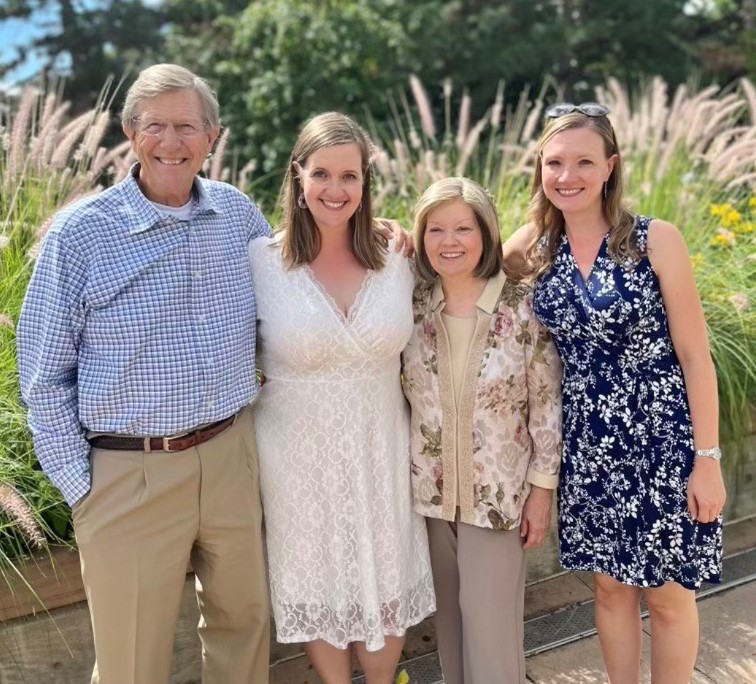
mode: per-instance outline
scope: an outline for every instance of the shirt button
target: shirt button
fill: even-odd
[[[197,279],[202,278],[202,271],[198,270],[197,270],[192,273],[192,277],[197,278]]]
[[[212,401],[208,401],[207,403],[207,407],[211,409],[214,407],[214,402]]]

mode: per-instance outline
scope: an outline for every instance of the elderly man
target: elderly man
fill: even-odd
[[[161,64],[144,70],[127,94],[122,124],[139,160],[125,181],[59,212],[50,230],[27,293],[18,328],[18,363],[36,451],[43,469],[71,505],[95,639],[96,661],[92,681],[107,684],[161,684],[169,680],[174,633],[188,560],[196,573],[205,681],[216,684],[263,684],[268,681],[269,618],[261,536],[261,512],[252,416],[248,406],[258,390],[255,378],[255,302],[247,258],[247,241],[271,230],[252,201],[231,186],[197,176],[220,131],[218,102],[206,82],[180,66]]]

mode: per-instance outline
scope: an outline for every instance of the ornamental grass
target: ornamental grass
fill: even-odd
[[[628,201],[635,212],[665,219],[677,225],[685,237],[705,312],[719,383],[722,438],[733,439],[753,430],[756,405],[756,148],[756,87],[745,78],[737,86],[723,91],[713,86],[699,90],[683,84],[670,94],[664,81],[655,77],[631,92],[612,79],[595,92],[595,101],[608,105],[625,165]],[[392,122],[382,128],[373,124],[373,134],[382,144],[375,159],[378,212],[384,216],[396,216],[410,226],[414,200],[432,182],[448,175],[466,175],[487,187],[496,200],[504,239],[524,222],[530,193],[529,184],[536,158],[536,148],[546,107],[563,99],[557,89],[545,89],[533,97],[524,91],[514,106],[505,107],[503,87],[499,88],[495,101],[479,120],[471,121],[469,96],[463,94],[456,109],[450,84],[445,84],[439,93],[444,122],[436,122],[429,96],[414,77],[410,83],[411,100],[403,93],[394,101]]]
[[[747,79],[728,90],[682,86],[672,94],[660,79],[652,79],[632,91],[611,80],[596,92],[596,100],[609,105],[626,165],[631,204],[637,212],[672,220],[685,234],[705,311],[719,382],[723,435],[734,439],[752,430],[756,393],[756,103],[756,88]],[[108,149],[102,142],[112,121],[107,87],[95,109],[73,118],[55,83],[43,91],[28,89],[16,100],[0,103],[0,573],[13,567],[11,559],[26,555],[46,542],[71,543],[70,511],[36,464],[20,398],[15,351],[15,327],[34,261],[53,213],[64,205],[123,178],[133,160],[128,142]],[[549,87],[534,95],[524,91],[513,105],[505,105],[503,85],[484,117],[473,121],[470,97],[455,98],[449,83],[438,92],[438,115],[423,85],[414,77],[407,92],[394,97],[392,120],[369,123],[380,146],[375,158],[376,211],[410,226],[413,206],[418,194],[436,179],[450,175],[467,175],[487,187],[496,199],[505,238],[523,222],[529,198],[529,185],[544,108],[561,98],[557,88]],[[229,133],[225,131],[205,172],[212,178],[228,180],[248,191],[253,167],[234,160],[231,170],[223,165]]]
[[[34,455],[20,394],[15,347],[15,329],[25,291],[45,232],[55,211],[72,201],[101,190],[104,185],[127,173],[129,159],[128,144],[106,149],[101,143],[107,131],[110,119],[106,87],[96,108],[77,117],[69,117],[69,104],[62,99],[60,89],[51,83],[45,91],[27,87],[15,101],[0,101],[0,571],[4,574],[13,569],[9,560],[37,550],[47,542],[70,543],[72,539],[69,510],[59,493],[42,473]]]

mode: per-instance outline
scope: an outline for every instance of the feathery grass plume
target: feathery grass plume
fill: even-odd
[[[443,82],[444,115],[444,120],[445,142],[449,142],[451,134],[451,98],[453,89],[451,79],[447,78]]]
[[[33,164],[38,168],[45,164],[49,163],[57,144],[59,127],[63,119],[67,114],[70,109],[70,102],[61,103],[49,116],[43,118],[44,123],[30,149],[30,157]]]
[[[43,105],[39,119],[39,128],[43,129],[47,124],[53,115],[57,108],[58,102],[58,98],[55,92],[47,92],[44,97]]]
[[[33,511],[25,500],[14,487],[7,483],[0,483],[0,509],[8,519],[22,531],[27,541],[33,546],[40,548],[45,545],[45,540],[37,524]]]
[[[490,127],[491,131],[488,136],[487,147],[484,165],[485,171],[483,175],[483,186],[488,188],[494,169],[494,163],[497,153],[496,149],[497,141],[497,134],[501,127],[504,108],[504,82],[500,81],[497,86],[497,90],[493,105],[490,109]]]
[[[64,169],[73,159],[73,153],[76,145],[92,124],[97,115],[96,110],[90,110],[80,115],[62,129],[60,135],[60,139],[51,160],[51,165],[57,169]]]
[[[382,149],[378,149],[374,155],[373,160],[372,160],[376,168],[377,172],[387,178],[390,178],[391,170],[391,165],[389,156],[386,151]]]
[[[464,92],[460,106],[458,121],[458,125],[456,137],[456,144],[458,149],[462,150],[467,139],[469,131],[471,114],[472,103],[471,98],[467,92]]]
[[[475,124],[468,134],[461,149],[455,172],[456,175],[461,176],[465,174],[468,162],[471,156],[478,146],[482,132],[489,122],[489,114],[487,114]]]
[[[103,147],[98,147],[92,158],[90,166],[90,172],[95,177],[100,175],[108,166],[108,150]]]
[[[732,128],[733,122],[739,120],[745,108],[745,103],[734,93],[720,99],[714,107],[704,127],[704,134],[708,140],[711,140],[721,132]]]
[[[255,171],[257,167],[257,163],[256,160],[251,160],[242,167],[239,172],[236,184],[239,189],[245,193],[249,184],[249,179]]]
[[[209,165],[209,178],[215,180],[221,180],[223,173],[223,165],[224,157],[230,134],[230,128],[225,128],[217,143]]]
[[[520,137],[524,140],[531,140],[535,137],[537,129],[542,117],[543,102],[539,100],[534,105],[529,113],[522,129]]]
[[[409,157],[406,145],[399,140],[396,140],[394,146],[396,157],[395,164],[392,169],[398,184],[400,188],[404,188],[408,173],[409,165]]]
[[[504,82],[500,81],[498,85],[494,103],[491,109],[491,114],[490,118],[492,131],[494,132],[498,131],[501,124],[502,116],[504,109],[503,103],[504,97]]]
[[[414,74],[409,77],[410,86],[419,114],[423,132],[428,138],[434,139],[436,135],[435,121],[427,94],[419,78]]]
[[[112,177],[113,182],[118,182],[125,179],[131,167],[137,160],[136,156],[132,149],[131,142],[127,140],[112,148],[108,156],[108,162],[113,168],[108,170],[108,174]]]
[[[404,90],[399,90],[399,97],[408,129],[403,137],[404,143],[408,143],[410,148],[415,150],[420,149],[423,145],[421,138],[417,131],[412,113],[412,109],[406,94]]]
[[[110,113],[107,111],[99,111],[96,115],[93,122],[86,131],[82,144],[83,153],[87,159],[93,159],[102,140],[106,133],[110,123]]]
[[[712,85],[696,94],[688,100],[687,107],[689,111],[686,144],[691,150],[699,143],[709,112],[713,105],[712,98],[716,95],[718,88]]]
[[[739,85],[742,90],[748,104],[751,122],[756,124],[756,87],[748,78],[742,77],[739,82]]]
[[[756,137],[749,137],[743,136],[738,140],[731,142],[723,141],[723,149],[716,154],[711,155],[710,169],[713,177],[721,181],[736,180],[743,171],[747,171],[754,166],[753,161],[756,156]],[[741,181],[744,186],[748,184]]]
[[[32,125],[33,112],[37,101],[38,95],[37,91],[28,85],[22,93],[13,122],[10,135],[6,166],[4,172],[5,176],[3,186],[4,192],[9,192],[11,184],[20,174],[24,163],[27,137]]]

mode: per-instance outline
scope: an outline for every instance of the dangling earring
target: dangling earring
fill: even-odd
[[[307,204],[303,192],[298,195],[297,201],[297,205],[302,209],[306,209],[308,205]]]
[[[603,196],[604,200],[606,200],[608,196],[608,181],[605,181],[603,185]]]

